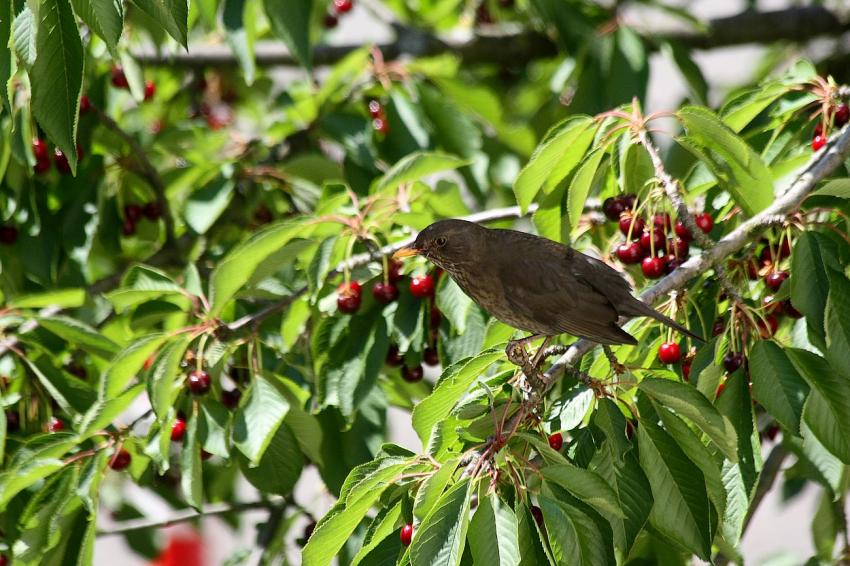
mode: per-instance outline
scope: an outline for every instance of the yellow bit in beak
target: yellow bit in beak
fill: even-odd
[[[392,257],[393,260],[400,260],[404,258],[411,257],[420,254],[419,250],[412,247],[404,247],[395,252]]]

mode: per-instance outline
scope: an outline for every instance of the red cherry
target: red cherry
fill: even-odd
[[[681,220],[676,222],[674,229],[677,236],[684,241],[688,242],[693,239],[693,235],[690,231],[684,224]]]
[[[657,257],[647,257],[642,260],[641,267],[643,274],[650,279],[656,279],[662,277],[665,271],[665,263],[664,259]]]
[[[744,357],[742,353],[738,352],[733,352],[729,351],[724,357],[723,362],[724,367],[728,373],[732,373],[741,367],[744,361]]]
[[[712,335],[717,336],[723,334],[726,326],[725,319],[719,317],[714,323],[712,329]]]
[[[634,209],[634,205],[636,201],[637,196],[634,194],[627,194],[620,197],[624,207],[625,207],[625,210],[630,210]]]
[[[719,384],[716,390],[715,394],[715,398],[717,398],[722,394],[725,389],[725,381]]]
[[[411,279],[409,288],[412,295],[418,298],[425,298],[433,296],[434,292],[434,280],[432,276],[425,274],[427,275],[418,276]]]
[[[389,130],[388,122],[385,118],[379,117],[373,119],[372,124],[374,130],[383,135],[388,134]]]
[[[661,344],[658,350],[658,356],[661,362],[665,364],[673,364],[678,363],[681,359],[681,350],[679,344],[675,342],[666,342]]]
[[[402,366],[404,362],[404,358],[399,351],[398,346],[392,343],[389,347],[385,360],[386,364],[393,367],[398,367]]]
[[[687,361],[683,363],[681,367],[683,376],[685,381],[689,381],[689,377],[692,363]]]
[[[152,367],[156,359],[156,353],[153,354],[147,358],[143,364],[143,369],[147,371],[148,370]]]
[[[0,566],[7,566],[8,562],[6,555],[0,554]]]
[[[768,339],[775,335],[778,330],[779,324],[777,317],[769,313],[764,320],[758,319],[757,325],[761,338]]]
[[[697,214],[694,218],[695,222],[702,232],[709,234],[713,228],[714,224],[713,219],[710,214],[704,212],[704,213]]]
[[[387,280],[391,283],[396,283],[402,280],[404,276],[401,274],[402,264],[397,261],[392,260],[388,262],[387,271]]]
[[[120,65],[112,66],[111,75],[111,81],[114,86],[120,88],[129,88],[129,84],[126,76],[123,69]]]
[[[846,103],[842,103],[838,108],[835,113],[834,120],[834,124],[839,128],[847,124],[850,119],[850,108]]]
[[[49,155],[47,143],[42,139],[38,138],[34,138],[32,142],[32,148],[33,154],[37,162],[38,161],[49,160]]]
[[[637,425],[637,421],[630,420],[626,420],[625,435],[628,440],[632,440],[636,431]]]
[[[616,247],[615,253],[620,261],[625,264],[636,264],[641,262],[645,255],[644,251],[640,244],[636,242],[624,242]]]
[[[50,419],[46,425],[46,430],[49,432],[57,432],[62,431],[65,427],[64,422],[56,416],[50,418]]]
[[[400,532],[400,539],[403,545],[406,547],[410,545],[413,537],[414,528],[412,524],[408,523],[403,526]]]
[[[87,377],[87,372],[84,366],[75,363],[70,363],[66,368],[69,373],[80,379],[85,380]]]
[[[380,303],[385,304],[392,303],[398,299],[399,293],[398,289],[393,283],[385,283],[381,281],[374,283],[372,290],[373,297]]]
[[[765,309],[766,313],[775,315],[779,315],[783,314],[784,310],[784,305],[782,301],[775,301],[775,297],[772,295],[768,295],[763,298],[762,303]]]
[[[124,220],[122,227],[122,234],[125,236],[130,236],[135,234],[136,228],[135,222],[134,222],[128,218]]]
[[[676,258],[684,259],[688,257],[689,251],[689,246],[688,242],[680,238],[678,238],[669,240],[668,248],[671,252]]]
[[[668,254],[663,258],[665,263],[665,273],[667,274],[671,273],[680,266],[685,260],[678,258],[672,254]]]
[[[274,218],[273,214],[269,208],[265,204],[261,204],[254,210],[254,219],[260,224],[266,224],[271,222]]]
[[[412,383],[420,381],[424,375],[424,371],[421,365],[410,368],[407,366],[403,366],[401,371],[402,377],[404,380]]]
[[[815,126],[814,130],[813,131],[813,137],[820,136],[823,134],[823,125],[822,121],[819,120]]]
[[[54,160],[56,167],[59,172],[63,174],[67,174],[71,172],[70,164],[67,158],[60,148],[56,147],[54,151]]]
[[[560,432],[556,432],[548,436],[548,442],[551,448],[556,451],[560,451],[563,445],[563,437]]]
[[[826,137],[822,135],[815,135],[811,143],[813,151],[817,151],[824,147],[827,141]]]
[[[784,271],[771,271],[765,278],[765,282],[766,286],[774,292],[779,290],[782,284],[789,276],[788,272]]]
[[[34,172],[39,175],[47,173],[50,169],[51,163],[49,159],[45,159],[43,160],[38,160],[33,168]]]
[[[202,395],[207,393],[211,386],[211,379],[208,373],[202,370],[192,370],[188,376],[188,387],[191,393],[195,395]]]
[[[603,212],[608,219],[612,221],[619,221],[621,214],[625,211],[626,207],[622,199],[618,197],[608,197],[603,203],[602,208]]]
[[[18,236],[18,230],[15,226],[11,225],[0,225],[0,244],[7,245],[13,245],[16,243]]]
[[[333,0],[334,10],[339,14],[346,13],[350,11],[353,7],[353,0]]]
[[[442,321],[442,315],[439,309],[433,304],[430,311],[430,328],[433,330],[439,329]]]
[[[372,118],[379,118],[384,117],[385,113],[383,108],[381,104],[378,100],[373,99],[368,102],[367,108],[369,113]]]
[[[439,355],[437,349],[432,347],[424,349],[423,356],[423,360],[426,365],[432,366],[436,366],[440,364]]]
[[[124,206],[124,214],[125,218],[131,220],[132,222],[136,222],[142,218],[143,214],[143,209],[140,205],[134,204],[129,204]]]
[[[627,237],[631,230],[632,237],[637,237],[644,231],[645,223],[644,219],[639,216],[633,216],[629,214],[623,214],[619,220],[619,229]]]
[[[156,87],[154,82],[150,80],[146,80],[144,90],[144,100],[147,101],[151,100],[155,96]]]
[[[126,449],[120,449],[119,451],[115,452],[109,462],[109,467],[116,471],[122,471],[128,468],[132,460],[131,455]]]
[[[239,389],[223,390],[222,393],[221,400],[223,405],[227,408],[231,410],[236,409],[238,406],[242,396],[242,393]]]
[[[162,212],[162,208],[157,201],[152,201],[145,204],[143,208],[143,214],[147,219],[152,221],[156,220],[161,217]]]
[[[176,442],[180,442],[183,440],[185,433],[187,424],[185,420],[178,417],[175,421],[172,426],[171,433],[170,437],[172,441]]]
[[[747,274],[748,280],[756,280],[760,277],[759,273],[760,267],[756,259],[754,258],[749,258],[744,261],[745,267]]]
[[[90,111],[91,107],[90,98],[86,95],[82,95],[80,99],[79,111],[80,115],[85,114]]]
[[[798,311],[792,304],[790,299],[785,299],[782,303],[784,313],[788,316],[794,319],[802,318],[803,314]]]
[[[533,517],[538,526],[542,528],[544,525],[544,519],[542,511],[537,505],[532,505],[530,510]]]
[[[330,29],[335,28],[338,24],[338,19],[336,15],[332,14],[325,14],[323,20],[323,24],[326,29]]]
[[[653,218],[653,222],[655,227],[665,232],[669,232],[672,226],[671,216],[667,213],[656,214]]]
[[[780,431],[780,428],[778,424],[774,422],[766,429],[765,434],[766,438],[771,441],[775,441]]]
[[[360,284],[354,280],[347,283],[344,282],[338,286],[338,291],[337,305],[340,312],[348,314],[355,313],[359,308],[361,303],[362,291]]]
[[[653,248],[657,254],[666,251],[666,240],[662,231],[657,229],[654,230],[643,232],[640,238],[640,245],[646,253],[651,253]]]

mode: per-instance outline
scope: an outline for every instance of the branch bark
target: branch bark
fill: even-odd
[[[705,32],[689,30],[668,32],[650,29],[636,29],[639,33],[651,39],[676,41],[686,46],[701,49],[708,49],[752,43],[769,43],[782,40],[801,42],[820,36],[836,36],[850,30],[850,22],[842,21],[836,13],[822,6],[805,6],[773,11],[745,11],[732,16],[708,20]],[[456,55],[467,64],[486,63],[522,64],[535,59],[554,56],[559,51],[556,43],[544,34],[533,31],[511,29],[495,26],[485,26],[475,32],[473,36],[440,38],[421,30],[396,25],[397,39],[391,42],[377,45],[387,59],[395,59],[401,56],[420,57],[447,53]],[[238,61],[226,44],[191,46],[189,52],[162,53],[152,47],[135,51],[133,55],[140,63],[150,66],[171,66],[195,68],[236,66]],[[258,42],[255,51],[256,64],[261,67],[294,66],[299,64],[281,42]],[[345,44],[341,45],[317,45],[312,53],[315,66],[332,65],[364,44]]]

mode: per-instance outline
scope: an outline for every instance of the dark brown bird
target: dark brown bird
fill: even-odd
[[[604,263],[557,242],[516,230],[490,229],[464,220],[441,220],[430,225],[421,232],[411,246],[398,251],[393,258],[422,255],[450,274],[465,293],[496,318],[513,327],[546,337],[567,333],[606,345],[637,343],[636,339],[618,326],[619,316],[649,316],[696,340],[702,339],[677,322],[658,312],[633,296],[629,284],[620,273]]]

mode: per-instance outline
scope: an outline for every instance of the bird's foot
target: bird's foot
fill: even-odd
[[[577,369],[577,368],[567,365],[565,368],[565,372],[592,390],[597,398],[608,397],[609,395],[605,383],[599,380],[593,378],[588,374]]]
[[[507,357],[510,362],[522,368],[526,365],[531,363],[528,353],[525,348],[525,344],[524,340],[513,340],[507,343],[505,351]]]
[[[619,362],[609,345],[603,345],[603,351],[613,371],[617,375],[621,375],[627,372],[627,369],[625,365]]]
[[[528,340],[524,339],[520,340],[510,341],[507,345],[505,352],[507,357],[510,362],[519,367],[527,381],[525,384],[521,378],[516,382],[522,390],[529,394],[535,389],[539,388],[543,381],[543,374],[538,370],[525,349],[524,345]]]

